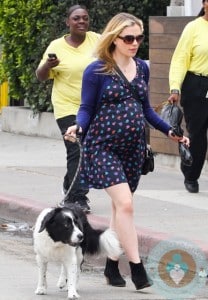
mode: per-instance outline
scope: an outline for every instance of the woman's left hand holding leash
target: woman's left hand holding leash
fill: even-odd
[[[82,132],[81,128],[76,124],[74,125],[73,125],[69,127],[68,128],[65,134],[64,135],[64,139],[72,142],[75,142],[77,138],[77,135],[80,135]]]

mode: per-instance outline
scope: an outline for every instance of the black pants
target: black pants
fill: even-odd
[[[66,151],[67,157],[66,155],[67,161],[67,171],[64,177],[64,180],[63,185],[64,189],[68,190],[75,175],[79,162],[80,156],[80,152],[79,145],[76,143],[64,140]],[[76,116],[74,115],[70,115],[56,120],[56,121],[63,136],[68,128],[68,127],[72,125],[76,118]],[[78,196],[81,195],[85,195],[88,193],[89,189],[81,185],[80,182],[79,173],[74,183],[70,193],[69,196],[73,196],[74,195]]]
[[[190,139],[190,151],[193,157],[193,162],[192,166],[184,166],[181,162],[181,169],[184,175],[185,180],[194,181],[199,179],[205,161],[207,149],[207,140],[208,118],[208,77],[199,76],[192,73],[188,72],[184,80],[181,91],[181,106],[183,107],[186,126]]]

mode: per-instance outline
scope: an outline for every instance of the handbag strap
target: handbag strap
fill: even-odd
[[[122,78],[129,88],[131,92],[135,98],[136,100],[138,96],[138,95],[135,90],[134,90],[132,86],[125,76],[117,65],[115,65],[114,68],[120,77]],[[146,142],[146,134],[144,134],[145,144]],[[149,124],[148,122],[147,124]]]
[[[138,98],[138,96],[136,92],[133,88],[132,86],[123,73],[118,66],[119,65],[115,65],[114,68],[119,76],[122,78],[129,88],[131,92],[136,99]]]

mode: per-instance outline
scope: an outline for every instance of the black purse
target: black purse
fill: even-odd
[[[145,158],[142,169],[142,173],[141,173],[142,175],[146,175],[150,172],[153,172],[154,170],[154,154],[150,145],[148,144],[146,145]]]
[[[149,172],[153,172],[154,170],[154,154],[150,145],[148,144],[146,144],[145,155],[144,164],[143,162],[142,170],[141,174],[143,175],[147,175]],[[119,68],[120,67],[116,66],[114,68],[119,75],[124,81],[128,86],[130,90],[136,99],[138,96],[136,92],[131,85],[127,79]]]
[[[181,157],[181,161],[183,165],[187,166],[191,166],[193,162],[193,159],[189,149],[185,144],[179,143],[178,142],[179,152],[179,153]]]

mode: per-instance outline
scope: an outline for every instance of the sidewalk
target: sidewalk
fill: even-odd
[[[208,172],[204,170],[199,182],[201,191],[197,194],[190,194],[185,190],[183,182],[183,177],[179,169],[178,162],[171,157],[167,158],[157,154],[155,164],[155,170],[154,172],[142,177],[139,187],[134,196],[135,214],[135,219],[139,241],[139,249],[142,257],[146,258],[155,247],[164,241],[181,240],[196,244],[208,259],[208,183]],[[42,209],[46,207],[55,206],[62,200],[61,190],[63,177],[65,173],[65,149],[62,140],[42,137],[37,137],[27,136],[4,132],[0,131],[0,217],[8,218],[8,220],[23,221],[33,225],[37,216]],[[100,190],[90,190],[89,195],[92,212],[89,216],[89,220],[93,226],[99,227],[108,226],[110,217],[110,200],[104,191]],[[128,275],[129,269],[124,256],[120,265],[122,273]],[[92,258],[94,266],[98,265],[100,266],[104,265],[104,258]],[[89,264],[93,263],[89,257]],[[208,267],[203,265],[207,271]]]
[[[24,136],[0,131],[0,201],[1,213],[8,214],[13,217],[22,219],[23,218],[27,221],[33,222],[41,209],[48,206],[53,206],[60,202],[62,198],[61,191],[62,181],[65,171],[65,151],[62,140],[39,137]],[[201,191],[197,194],[191,194],[186,191],[183,184],[183,177],[178,167],[170,168],[161,165],[162,158],[159,154],[156,158],[156,164],[154,172],[142,177],[139,187],[134,196],[135,202],[135,219],[138,229],[138,233],[147,248],[146,241],[151,244],[152,240],[156,241],[169,236],[177,236],[186,238],[195,241],[199,240],[201,245],[208,249],[208,224],[207,220],[208,212],[208,172],[203,172],[199,182]],[[104,191],[100,190],[91,190],[89,196],[91,203],[92,213],[89,217],[92,222],[99,225],[107,225],[110,217],[110,201]]]

